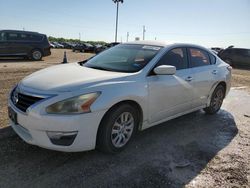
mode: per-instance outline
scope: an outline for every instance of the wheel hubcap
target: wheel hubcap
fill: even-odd
[[[111,140],[113,145],[118,148],[122,147],[128,142],[132,135],[134,127],[134,119],[131,113],[129,112],[123,112],[117,119],[114,124],[112,128],[111,136]]]
[[[218,109],[221,107],[223,101],[224,95],[222,90],[220,89],[215,93],[212,103],[212,107],[217,110]]]
[[[40,59],[41,57],[41,52],[37,51],[34,51],[33,54],[34,59]]]

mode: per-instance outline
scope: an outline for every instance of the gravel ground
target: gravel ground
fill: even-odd
[[[214,187],[250,187],[250,99],[250,71],[234,69],[233,74],[233,88],[224,102],[222,110],[217,114],[212,116],[206,115],[201,111],[196,112],[167,122],[139,133],[124,152],[114,155],[108,155],[95,151],[76,153],[64,153],[47,150],[26,144],[16,136],[0,139],[0,187],[90,187]],[[4,128],[8,125],[7,121],[6,104],[7,95],[11,87],[25,76],[39,69],[62,62],[63,50],[53,50],[52,55],[39,62],[28,62],[12,60],[0,60],[0,126]],[[74,53],[68,51],[68,60],[72,62],[89,57],[92,54]]]

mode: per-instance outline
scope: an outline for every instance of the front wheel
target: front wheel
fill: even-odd
[[[225,87],[221,85],[220,85],[216,87],[213,93],[210,101],[210,105],[208,107],[204,108],[204,111],[208,114],[213,114],[217,113],[220,109],[224,99],[225,95]]]
[[[126,147],[136,131],[139,123],[139,119],[137,111],[130,105],[128,104],[124,104],[110,110],[105,116],[101,123],[100,127],[98,131],[97,140],[97,148],[102,151],[110,153],[114,153],[119,152],[125,148]]]
[[[38,61],[42,59],[42,52],[40,50],[36,49],[32,51],[31,56],[32,60]]]

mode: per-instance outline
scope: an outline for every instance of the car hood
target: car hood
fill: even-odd
[[[82,66],[77,63],[68,63],[70,64],[59,65],[53,66],[36,72],[28,76],[21,81],[20,86],[25,88],[42,91],[56,91],[61,92],[66,91],[64,92],[73,91],[79,89],[83,87],[89,87],[102,82],[107,82],[122,81],[125,77],[129,75],[129,73],[123,73],[99,70]]]

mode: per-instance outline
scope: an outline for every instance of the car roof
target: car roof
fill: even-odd
[[[43,35],[43,34],[36,32],[29,31],[17,30],[0,30],[0,32],[10,32],[23,33],[36,34],[38,34]]]
[[[135,41],[124,43],[125,44],[131,44],[146,45],[159,46],[164,47],[168,45],[167,42],[161,41],[152,41],[145,40],[141,41]]]
[[[147,45],[157,46],[166,47],[179,47],[183,46],[188,47],[198,48],[207,50],[209,49],[202,46],[194,44],[186,43],[174,43],[163,41],[151,41],[145,40],[143,41],[136,41],[124,43],[122,44],[132,44]]]
[[[224,50],[250,50],[250,49],[244,48],[227,48]]]

